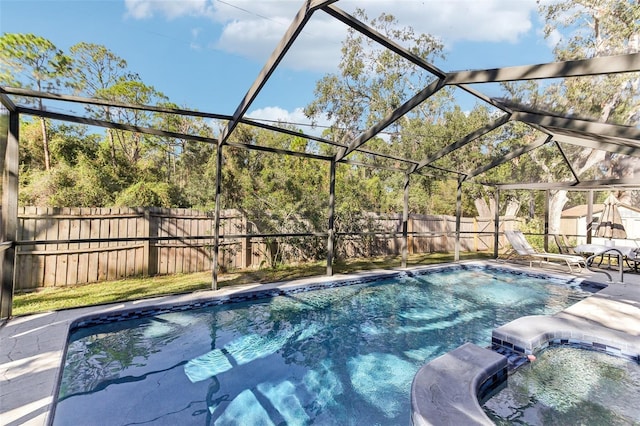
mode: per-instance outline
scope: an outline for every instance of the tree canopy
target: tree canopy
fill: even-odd
[[[22,118],[20,133],[20,202],[25,205],[93,207],[110,206],[145,206],[213,208],[215,198],[215,144],[115,129],[104,130],[42,118]],[[498,128],[443,156],[440,151],[499,118],[495,108],[479,103],[469,110],[459,108],[454,90],[445,87],[366,143],[367,148],[387,155],[378,157],[365,150],[354,151],[337,169],[336,210],[345,230],[356,212],[396,213],[402,210],[406,176],[396,158],[431,159],[410,178],[409,210],[414,213],[433,214],[454,213],[458,175],[451,170],[474,170],[541,137],[530,127],[513,122]],[[328,117],[332,124],[322,137],[344,145],[427,86],[434,76],[352,29],[342,44],[342,58],[338,70],[317,80],[314,99],[304,110],[311,119]],[[70,91],[79,95],[122,103],[177,107],[161,90],[144,83],[143,77],[129,68],[126,60],[104,46],[81,40],[65,53],[48,40],[34,34],[3,34],[0,38],[1,62],[0,85],[52,92]],[[287,223],[288,231],[314,232],[325,227],[328,200],[328,164],[320,160],[253,151],[231,146],[224,149],[222,206],[252,213],[257,228],[278,232]],[[538,2],[546,37],[561,35],[554,51],[558,61],[637,51],[640,36],[638,4],[624,0],[565,0],[551,3]],[[565,79],[547,84],[532,82],[503,84],[503,91],[515,101],[535,108],[593,118],[604,122],[636,124],[640,121],[640,79],[637,73]],[[614,165],[606,171],[611,177],[627,176],[638,168],[635,159],[592,149],[570,148],[564,152],[546,146],[483,173],[483,182],[530,182],[572,175],[562,157],[569,156],[581,176],[605,174],[599,166],[605,159]],[[225,122],[110,106],[87,105],[85,113],[94,119],[215,139]],[[279,123],[291,132],[282,133],[241,125],[229,142],[318,155],[336,155],[341,147],[319,144],[294,133],[300,130],[293,124]],[[403,43],[412,54],[429,61],[444,57],[443,43],[429,34],[420,34],[387,13],[371,19],[359,9],[354,15],[383,35]],[[465,187],[463,215],[493,214],[493,193],[487,187],[470,181]],[[531,203],[540,206],[543,200],[527,191],[512,192],[501,213]],[[560,190],[551,202],[558,213],[564,204],[581,202],[580,196],[571,200]]]

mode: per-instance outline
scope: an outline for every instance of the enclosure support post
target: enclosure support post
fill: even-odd
[[[402,259],[401,268],[407,268],[408,246],[408,212],[409,194],[410,174],[406,174],[404,182],[404,199],[403,206],[402,229],[402,244],[401,251]]]
[[[462,203],[462,184],[464,180],[464,176],[459,176],[458,179],[457,191],[456,204],[456,213],[455,248],[454,261],[460,261],[460,233],[461,225]]]
[[[500,207],[499,209],[500,191],[498,188],[495,188],[495,195],[494,193],[495,201],[494,224],[494,258],[498,259],[499,241],[499,230],[500,226],[499,219],[499,215]]]
[[[588,193],[587,209],[586,226],[586,244],[592,244],[593,222],[593,204],[594,194],[593,190],[589,190]]]
[[[15,262],[16,248],[14,244],[17,238],[18,212],[18,181],[19,159],[18,145],[19,141],[19,113],[14,110],[10,110],[8,116],[8,132],[0,135],[0,160],[2,164],[2,202],[1,217],[2,229],[0,237],[2,245],[0,269],[0,275],[2,280],[0,292],[0,319],[4,320],[10,317],[12,313],[13,295],[15,284]],[[4,111],[2,120],[6,122],[7,118]]]
[[[334,241],[335,232],[334,229],[335,196],[336,163],[336,160],[331,160],[330,164],[329,195],[328,227],[327,254],[327,260],[326,275],[333,276]]]
[[[221,186],[223,161],[222,144],[218,144],[217,149],[216,178],[215,212],[214,227],[214,238],[212,262],[212,290],[217,290],[218,282],[218,265],[219,243],[220,237],[219,232],[221,200]]]
[[[544,216],[544,242],[543,247],[544,245],[544,250],[548,252],[549,248],[548,238],[549,236],[549,228],[550,206],[550,190],[545,190],[545,200],[544,209],[545,207]]]

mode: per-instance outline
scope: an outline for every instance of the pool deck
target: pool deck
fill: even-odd
[[[86,317],[102,316],[107,320],[117,312],[137,312],[147,309],[191,304],[215,298],[221,299],[244,294],[249,295],[274,289],[306,287],[310,284],[364,278],[377,275],[398,273],[394,271],[370,271],[359,274],[337,275],[330,277],[315,277],[283,283],[249,285],[212,291],[204,291],[181,295],[155,298],[123,303],[58,311],[13,318],[0,327],[0,425],[48,425],[62,365],[69,327]],[[607,288],[552,317],[523,317],[494,331],[494,340],[497,332],[504,332],[503,338],[509,336],[522,344],[530,344],[533,349],[545,339],[552,337],[548,332],[556,333],[559,324],[564,324],[557,337],[563,339],[572,339],[571,331],[594,342],[604,341],[609,347],[634,356],[640,355],[640,274],[624,274],[625,283],[610,283]],[[572,276],[591,281],[606,282],[606,276],[587,272]],[[521,265],[517,268],[558,275],[559,270],[531,268]],[[508,268],[513,264],[490,262],[463,262],[486,264]]]

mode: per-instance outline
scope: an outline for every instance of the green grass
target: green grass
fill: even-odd
[[[23,315],[72,308],[133,300],[171,294],[178,294],[210,289],[212,279],[210,271],[198,273],[140,278],[130,278],[121,280],[58,288],[48,288],[39,291],[14,295],[13,315]],[[247,270],[230,272],[219,276],[219,288],[252,283],[268,283],[326,274],[326,261],[299,265],[288,265],[273,269]],[[401,266],[401,257],[394,256],[366,259],[359,259],[337,262],[334,266],[334,273],[347,273],[365,270],[392,268]],[[453,253],[431,253],[408,256],[408,265],[421,265],[441,263],[453,261]],[[486,253],[461,253],[461,259],[486,259],[492,256]]]

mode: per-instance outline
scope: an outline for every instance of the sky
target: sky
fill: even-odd
[[[138,73],[145,84],[151,85],[181,107],[222,114],[233,114],[259,73],[267,59],[284,35],[292,19],[303,4],[301,0],[0,0],[0,33],[31,33],[46,38],[64,51],[80,41],[103,45],[126,61],[130,70]],[[341,0],[334,4],[349,13],[361,7],[371,19],[385,12],[394,15],[400,24],[410,26],[416,31],[433,35],[444,43],[446,59],[435,61],[435,65],[446,71],[490,68],[543,63],[553,61],[550,41],[543,38],[535,0]],[[301,111],[314,99],[315,82],[327,74],[337,72],[341,43],[346,33],[346,27],[322,11],[317,11],[281,65],[249,109],[250,117],[301,123],[308,122]]]

